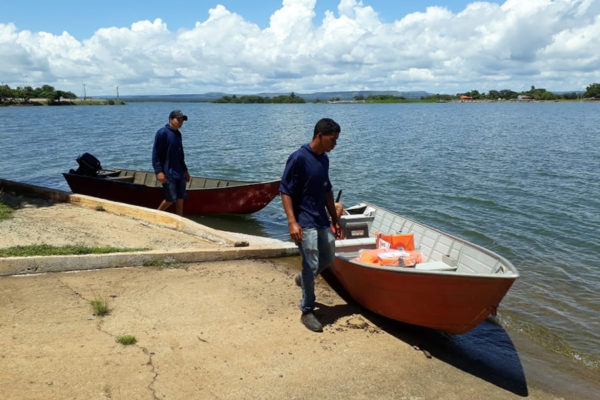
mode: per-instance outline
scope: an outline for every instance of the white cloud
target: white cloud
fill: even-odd
[[[503,4],[474,2],[457,14],[443,7],[429,7],[425,12],[413,13],[391,23],[383,23],[375,9],[356,0],[341,0],[336,11],[329,11],[319,20],[315,13],[316,0],[283,0],[281,8],[272,14],[269,27],[264,29],[219,5],[209,11],[208,18],[187,29],[172,32],[161,19],[133,22],[130,27],[109,27],[100,29],[89,39],[80,42],[67,32],[57,35],[41,32],[18,31],[13,24],[0,24],[0,74],[2,82],[13,86],[50,84],[64,90],[80,91],[82,83],[86,84],[89,94],[109,94],[118,85],[122,94],[164,93],[200,93],[210,91],[234,93],[375,89],[398,90],[422,90],[447,93],[470,90],[508,89],[521,90],[533,85],[551,90],[581,90],[591,83],[600,81],[600,0],[508,0]]]

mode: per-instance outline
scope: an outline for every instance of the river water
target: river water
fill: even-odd
[[[155,131],[167,122],[168,111],[179,107],[190,117],[182,129],[187,163],[193,175],[249,180],[278,179],[289,154],[312,137],[313,124],[322,117],[332,117],[343,127],[338,145],[330,155],[330,173],[335,193],[342,189],[342,202],[347,205],[366,200],[488,248],[507,258],[518,268],[521,275],[500,305],[499,315],[504,327],[524,333],[550,350],[566,355],[593,369],[599,368],[600,348],[600,103],[537,103],[351,104],[245,105],[194,103],[131,103],[124,106],[29,107],[0,107],[0,176],[5,178],[69,191],[61,173],[77,166],[75,158],[86,151],[98,157],[105,168],[122,167],[151,170],[150,156]],[[287,225],[278,197],[262,211],[249,216],[197,217],[200,222],[222,229],[234,230],[288,240]]]

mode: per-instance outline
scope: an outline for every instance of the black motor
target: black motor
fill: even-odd
[[[91,154],[86,152],[78,157],[76,160],[80,167],[76,170],[71,170],[70,172],[75,174],[89,176],[97,176],[99,171],[103,169],[100,162],[96,157]]]

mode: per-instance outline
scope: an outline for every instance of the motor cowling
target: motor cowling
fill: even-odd
[[[99,172],[102,168],[100,161],[93,155],[86,152],[79,156],[76,160],[79,165],[78,169],[74,171],[72,169],[71,172],[79,175],[92,176],[97,176]]]

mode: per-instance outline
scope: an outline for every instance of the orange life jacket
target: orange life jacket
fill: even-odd
[[[407,251],[411,251],[415,249],[414,242],[414,233],[402,234],[385,234],[377,232],[375,233],[376,239],[376,248],[400,249],[400,248]]]
[[[422,255],[420,252],[413,250],[408,251],[404,250],[394,250],[382,248],[380,249],[367,249],[359,251],[359,257],[354,260],[368,264],[386,266],[405,266],[410,267],[422,262]]]

